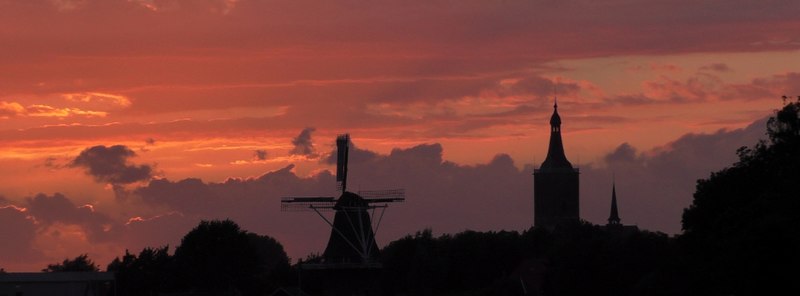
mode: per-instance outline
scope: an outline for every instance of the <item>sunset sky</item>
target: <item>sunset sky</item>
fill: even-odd
[[[334,195],[336,187],[330,155],[337,134],[350,133],[353,140],[349,186],[354,190],[406,188],[407,202],[389,207],[378,233],[379,246],[428,227],[437,235],[467,230],[525,230],[533,224],[532,169],[545,159],[553,101],[557,94],[567,158],[581,169],[581,216],[589,222],[605,224],[614,174],[622,223],[671,234],[680,234],[680,214],[691,201],[695,181],[734,162],[737,147],[754,144],[764,134],[766,117],[782,106],[781,95],[800,96],[800,2],[791,0],[560,1],[552,0],[499,1],[219,0],[0,0],[0,242],[0,267],[8,271],[37,271],[52,263],[86,253],[104,268],[114,257],[149,246],[178,245],[181,237],[201,220],[231,218],[247,230],[277,238],[294,260],[323,251],[330,229],[313,213],[280,212],[281,196]]]

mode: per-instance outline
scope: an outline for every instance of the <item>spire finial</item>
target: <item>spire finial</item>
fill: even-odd
[[[558,105],[557,107],[557,84],[555,83],[553,84],[554,90],[554,109],[557,109]]]

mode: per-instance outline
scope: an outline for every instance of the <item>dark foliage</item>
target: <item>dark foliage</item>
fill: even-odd
[[[254,274],[254,280],[248,289],[250,291],[263,293],[275,290],[278,287],[294,280],[295,274],[291,269],[288,257],[281,244],[272,237],[259,235],[254,233],[247,233],[248,241],[255,251],[256,259],[256,274]]]
[[[453,236],[444,235],[434,239],[431,230],[426,230],[413,236],[408,236],[389,244],[382,252],[390,283],[399,291],[414,294],[428,294],[449,291],[474,291],[491,285],[495,280],[511,273],[516,266],[522,252],[519,233],[513,232],[489,232],[485,233],[470,231],[460,233]]]
[[[278,287],[293,279],[288,258],[281,244],[272,238],[242,231],[237,224],[230,220],[218,221],[202,221],[202,222],[185,236],[172,257],[169,253],[168,247],[154,249],[146,248],[136,256],[128,252],[121,258],[117,258],[108,266],[108,270],[116,273],[119,295],[155,295],[169,293],[192,295],[262,295],[270,293]]]
[[[541,290],[547,295],[649,295],[669,292],[675,282],[663,282],[665,275],[670,274],[669,263],[676,259],[676,253],[673,242],[667,235],[634,229],[610,229],[586,223],[565,226],[551,233],[546,242],[541,242],[544,251],[535,257],[544,262],[544,276]]]
[[[141,251],[138,256],[131,254],[126,250],[126,254],[121,258],[116,258],[111,262],[107,268],[108,271],[115,272],[118,288],[119,295],[155,295],[160,292],[172,290],[174,284],[173,271],[173,258],[169,255],[168,246],[160,248],[146,248]]]
[[[707,179],[699,180],[692,205],[684,212],[682,221],[684,233],[681,239],[694,281],[692,286],[695,292],[708,295],[739,294],[763,294],[776,291],[797,290],[796,272],[787,272],[796,269],[800,261],[800,194],[798,190],[800,175],[800,100],[786,105],[768,121],[767,132],[770,141],[762,141],[751,148],[743,147],[738,150],[739,161],[730,167],[714,173]]]
[[[178,281],[198,291],[206,292],[213,295],[228,294],[243,290],[254,281],[254,275],[257,271],[257,256],[254,248],[250,243],[246,232],[242,231],[237,224],[229,220],[222,221],[203,221],[195,228],[185,235],[175,253],[175,259],[180,277]]]
[[[521,295],[525,292],[552,295],[629,295],[662,289],[665,284],[652,278],[658,278],[667,261],[675,256],[670,240],[666,235],[635,230],[615,231],[584,223],[567,226],[552,232],[540,229],[532,229],[522,233],[512,232],[480,232],[468,231],[451,236],[445,235],[436,238],[427,230],[390,243],[382,252],[387,272],[385,283],[399,294],[428,295]]]
[[[73,259],[65,259],[60,263],[53,264],[49,264],[46,268],[41,271],[45,272],[95,272],[99,271],[99,267],[90,259],[88,258],[88,254],[82,254]]]

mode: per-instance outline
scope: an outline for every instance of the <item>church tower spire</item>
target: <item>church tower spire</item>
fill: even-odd
[[[611,204],[610,215],[608,219],[608,225],[619,225],[621,224],[621,220],[618,214],[617,199],[616,197],[615,182],[612,182],[612,197]]]
[[[579,221],[579,170],[574,168],[567,159],[564,150],[561,132],[561,118],[558,112],[557,98],[554,98],[553,112],[550,118],[550,137],[547,155],[544,161],[539,168],[534,170],[534,226],[554,230],[559,224]]]
[[[561,133],[561,119],[558,110],[557,97],[554,101],[554,110],[550,120],[550,138],[547,156],[541,167],[542,169],[547,168],[560,168],[571,169],[573,168],[571,164],[567,159],[564,151]]]

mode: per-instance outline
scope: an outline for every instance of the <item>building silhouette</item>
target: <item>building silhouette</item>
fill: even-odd
[[[605,225],[605,229],[615,231],[629,233],[633,232],[638,231],[638,227],[635,225],[625,225],[621,223],[621,219],[619,216],[618,204],[616,191],[615,180],[612,184],[612,194],[610,212],[608,220],[607,218],[608,223]]]
[[[0,272],[0,295],[51,295],[58,296],[107,295],[112,296],[116,295],[116,286],[115,274],[112,272],[44,272],[30,273],[26,272],[18,273],[10,273]]]
[[[328,243],[322,256],[325,262],[331,265],[339,267],[351,265],[363,268],[377,262],[379,250],[372,227],[371,216],[368,212],[371,208],[368,200],[355,193],[346,191],[341,194],[334,207],[336,213],[333,220]]]
[[[316,212],[331,228],[328,244],[322,256],[302,263],[298,263],[299,272],[297,289],[286,288],[281,290],[282,295],[289,295],[293,291],[317,295],[343,296],[364,295],[382,295],[380,281],[383,275],[383,266],[379,254],[380,250],[375,239],[375,234],[388,204],[405,201],[403,189],[358,191],[358,193],[347,191],[347,181],[350,138],[348,134],[337,136],[337,168],[336,177],[341,193],[340,198],[328,197],[285,197],[282,201],[282,210],[291,211],[299,210]],[[332,222],[320,212],[331,211],[335,212]],[[373,225],[376,212],[380,214],[374,228]]]
[[[554,104],[554,110],[550,120],[551,131],[548,152],[546,158],[539,168],[534,170],[534,226],[553,229],[561,223],[579,221],[579,169],[573,167],[566,157],[563,146],[561,132],[561,120],[557,108],[557,100]]]
[[[621,224],[621,220],[618,213],[617,199],[616,195],[615,182],[613,182],[612,185],[612,196],[610,212],[609,218],[607,219],[608,223],[607,226],[609,227],[620,226]]]

